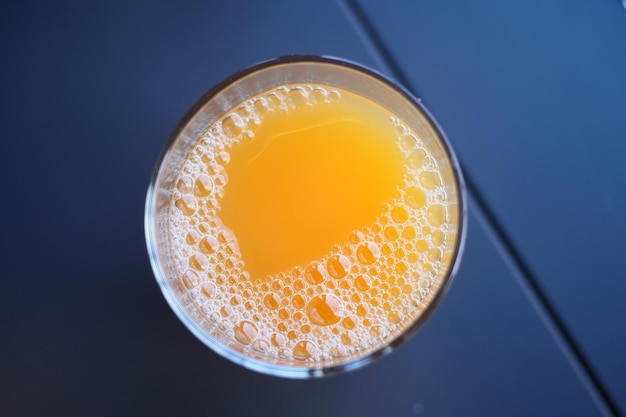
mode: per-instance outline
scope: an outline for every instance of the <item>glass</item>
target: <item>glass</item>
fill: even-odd
[[[154,274],[169,305],[191,332],[218,354],[248,368],[272,375],[294,378],[311,378],[358,368],[394,350],[422,325],[439,303],[456,273],[464,244],[466,224],[464,186],[458,162],[442,130],[418,99],[377,72],[345,60],[314,56],[289,56],[258,64],[229,77],[205,94],[180,121],[159,157],[148,190],[145,215],[146,241]],[[370,174],[369,182],[356,198],[367,202],[376,189],[371,178],[385,177],[370,161],[365,169],[352,154],[367,146],[343,141],[350,133],[327,139],[339,128],[365,136],[379,128],[390,137],[374,145],[390,150],[389,161],[401,161],[393,196],[381,203],[373,223],[358,227],[333,245],[330,251],[307,262],[275,266],[290,259],[282,255],[300,244],[305,252],[315,245],[314,239],[299,238],[297,233],[333,233],[341,224],[324,227],[326,219],[307,218],[320,211],[307,203],[299,206],[307,216],[299,221],[300,210],[286,210],[274,220],[289,217],[296,229],[294,242],[265,244],[266,237],[250,219],[262,212],[263,222],[273,215],[272,198],[258,198],[250,207],[242,202],[259,188],[258,184],[241,192],[245,170],[279,146],[285,146],[287,173],[269,174],[266,193],[292,205],[287,189],[312,194],[298,175],[321,172],[325,167],[299,168],[340,153],[342,149],[325,150],[336,143],[349,151],[342,161],[355,164],[353,170],[329,168],[331,179],[313,190],[331,190],[335,176],[349,182]],[[237,165],[237,157],[265,141],[255,157]],[[310,120],[306,128],[281,130],[280,123],[295,123]],[[254,251],[262,252],[266,264],[253,261]],[[347,220],[361,214],[347,205]],[[364,158],[386,153],[374,147]],[[241,220],[237,225],[236,211],[247,208]],[[383,116],[386,124],[365,126]],[[260,170],[245,181],[251,181],[266,174]],[[312,148],[288,150],[301,143]],[[267,162],[266,170],[282,164]],[[348,112],[335,120],[333,113]],[[276,137],[267,132],[274,125]],[[333,119],[312,122],[315,117]]]

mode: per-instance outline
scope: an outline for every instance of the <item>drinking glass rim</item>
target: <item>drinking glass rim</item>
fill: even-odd
[[[467,208],[465,184],[458,160],[444,132],[428,109],[422,104],[421,99],[416,97],[402,85],[378,71],[359,63],[347,59],[324,55],[287,55],[257,63],[233,73],[212,87],[197,100],[179,121],[163,146],[155,164],[148,187],[144,213],[144,229],[147,248],[152,269],[156,280],[169,306],[188,329],[204,344],[221,356],[243,367],[265,374],[296,379],[304,379],[341,373],[362,367],[393,351],[413,336],[437,309],[448,290],[458,271],[465,244],[467,224]],[[338,364],[320,367],[320,362],[312,362],[310,367],[304,361],[302,366],[279,365],[255,359],[227,347],[207,334],[180,303],[170,286],[167,274],[163,270],[157,254],[154,217],[156,193],[163,164],[180,135],[192,120],[206,104],[227,88],[248,76],[272,67],[305,63],[333,65],[355,71],[370,77],[398,93],[424,116],[434,131],[450,166],[457,192],[458,220],[457,235],[448,268],[440,286],[424,311],[396,337],[379,348],[364,355]]]

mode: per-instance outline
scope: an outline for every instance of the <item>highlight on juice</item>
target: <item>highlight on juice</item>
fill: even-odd
[[[463,180],[455,157],[443,134],[419,101],[379,74],[346,61],[323,57],[291,56],[259,64],[229,78],[202,97],[178,125],[158,161],[148,193],[146,208],[146,238],[154,273],[169,304],[186,326],[203,342],[218,353],[251,369],[279,376],[304,378],[355,369],[392,350],[418,329],[439,302],[454,275],[462,252],[465,225]]]

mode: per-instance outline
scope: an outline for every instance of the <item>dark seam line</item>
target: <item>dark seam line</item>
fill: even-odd
[[[544,290],[495,216],[473,180],[466,171],[462,169],[471,203],[495,245],[513,271],[517,281],[562,351],[601,412],[607,417],[618,417],[622,415],[601,380],[596,375],[589,361],[572,336],[565,323],[551,303]],[[392,77],[418,97],[419,93],[415,90],[367,16],[355,0],[338,0],[340,6],[383,72]],[[460,161],[461,168],[465,165]]]

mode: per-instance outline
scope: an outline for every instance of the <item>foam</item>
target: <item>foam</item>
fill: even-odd
[[[376,222],[351,234],[348,243],[336,246],[324,257],[268,277],[250,277],[245,268],[235,234],[222,223],[219,216],[220,204],[228,178],[225,167],[230,161],[229,146],[254,139],[254,128],[261,124],[265,113],[295,111],[305,106],[332,106],[344,93],[317,85],[298,85],[278,88],[243,103],[209,128],[192,151],[184,164],[172,194],[169,221],[172,254],[178,275],[171,280],[182,283],[188,310],[199,312],[198,321],[205,323],[207,332],[227,345],[237,344],[239,350],[262,356],[308,362],[348,358],[379,348],[412,323],[428,305],[441,283],[438,278],[449,234],[454,232],[448,224],[448,199],[436,161],[423,140],[393,116],[388,119],[395,131],[397,144],[405,159],[404,179],[393,200],[385,204]]]

